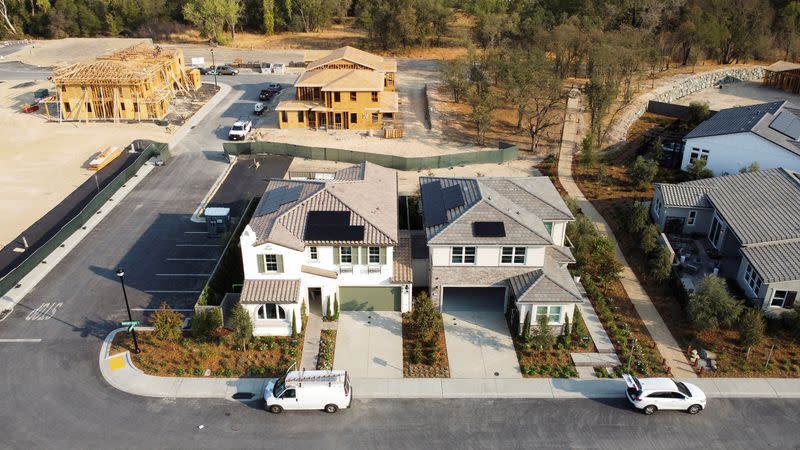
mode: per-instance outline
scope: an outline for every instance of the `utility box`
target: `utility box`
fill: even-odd
[[[204,214],[209,235],[216,236],[226,232],[230,224],[230,208],[218,207],[211,207],[206,209]]]

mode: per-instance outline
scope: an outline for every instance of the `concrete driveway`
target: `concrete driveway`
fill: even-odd
[[[402,321],[400,312],[386,311],[341,311],[339,319],[334,360],[334,370],[347,370],[351,377],[397,378],[403,378],[402,339]]]
[[[502,312],[496,311],[484,311],[456,310],[443,313],[444,324],[451,378],[522,378],[519,365],[507,324]]]

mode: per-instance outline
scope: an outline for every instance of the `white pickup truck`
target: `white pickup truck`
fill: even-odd
[[[229,140],[233,141],[240,140],[244,140],[252,128],[252,122],[248,120],[237,120],[232,126],[229,132]]]

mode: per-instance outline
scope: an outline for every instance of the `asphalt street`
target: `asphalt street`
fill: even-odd
[[[250,74],[220,79],[233,85],[233,92],[173,150],[174,158],[150,174],[97,228],[34,289],[0,325],[0,448],[247,448],[251,447],[312,448],[517,448],[521,447],[660,448],[712,447],[717,448],[792,448],[800,444],[799,401],[749,400],[714,400],[699,416],[665,412],[649,418],[628,409],[623,400],[604,402],[588,400],[521,400],[357,401],[352,409],[329,415],[319,412],[286,413],[278,417],[263,412],[258,403],[204,400],[151,399],[127,395],[106,385],[98,370],[98,353],[103,338],[125,318],[120,286],[113,269],[124,265],[131,304],[139,318],[164,301],[179,309],[189,309],[218,256],[217,241],[204,236],[202,225],[191,223],[189,217],[226,165],[221,152],[221,138],[236,118],[250,114],[262,82],[292,80]],[[276,173],[286,166],[276,164]]]

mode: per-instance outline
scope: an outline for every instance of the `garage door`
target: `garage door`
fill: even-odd
[[[400,311],[401,307],[401,296],[400,287],[340,287],[339,292],[340,310],[347,311],[358,311],[362,310],[373,311]]]
[[[504,311],[504,306],[505,288],[489,287],[445,287],[443,297],[443,311]]]

